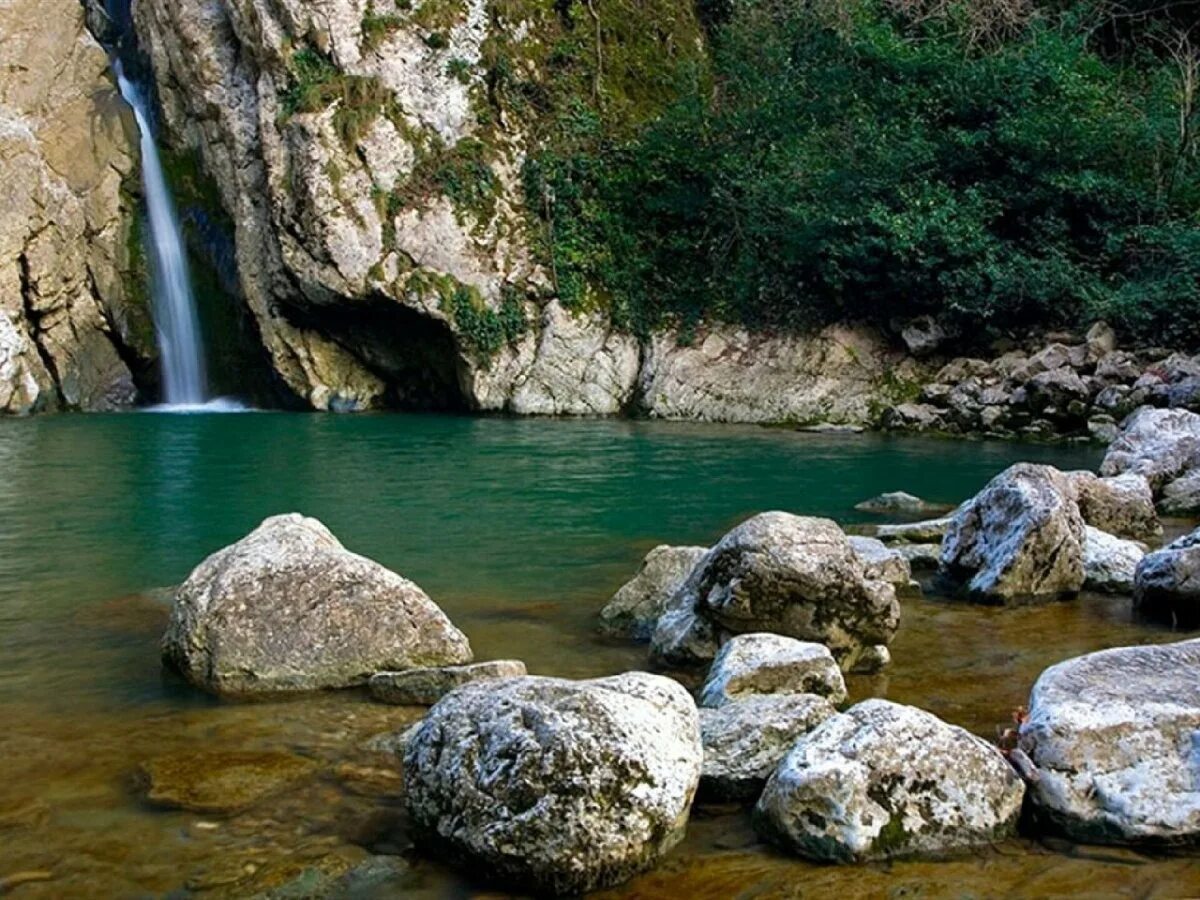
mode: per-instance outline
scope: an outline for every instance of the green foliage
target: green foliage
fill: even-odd
[[[1138,339],[1200,344],[1200,169],[1195,147],[1181,144],[1179,87],[1171,61],[1145,51],[1115,56],[1096,45],[1096,11],[1089,6],[1025,17],[991,18],[957,4],[893,0],[748,0],[714,16],[711,73],[682,58],[671,73],[677,99],[637,128],[621,128],[599,103],[574,102],[555,109],[555,129],[523,173],[530,206],[541,222],[542,249],[564,303],[608,305],[617,321],[637,329],[714,317],[763,327],[806,328],[845,318],[877,321],[932,312],[977,338],[1105,316]]]
[[[498,311],[486,306],[476,290],[460,284],[456,286],[444,296],[443,304],[453,321],[462,340],[480,357],[489,358],[505,346],[515,342],[526,330],[528,326],[520,300],[514,293],[505,291]]]
[[[336,103],[333,124],[344,145],[349,149],[355,145],[378,116],[387,111],[394,102],[391,92],[374,77],[345,74],[327,58],[311,48],[303,48],[293,53],[291,61],[291,83],[282,96],[282,113],[285,119],[297,114],[318,112]]]
[[[475,138],[463,138],[451,148],[436,138],[429,141],[420,154],[411,174],[393,195],[392,214],[401,208],[421,205],[434,195],[443,195],[450,199],[456,210],[473,214],[482,224],[492,219],[499,190],[498,180],[488,161],[488,150],[485,143]]]
[[[380,14],[372,6],[364,16],[361,23],[364,50],[370,52],[376,49],[395,31],[402,25],[402,19],[396,14]]]

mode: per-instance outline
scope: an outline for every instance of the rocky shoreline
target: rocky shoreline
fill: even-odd
[[[368,685],[372,698],[384,704],[430,707],[421,720],[381,739],[394,753],[411,836],[422,853],[451,861],[496,886],[556,896],[610,887],[656,865],[681,840],[695,805],[716,802],[750,807],[759,838],[802,858],[825,863],[955,855],[1017,833],[1132,846],[1191,846],[1200,838],[1190,734],[1200,726],[1200,641],[1109,649],[1062,661],[1043,672],[1013,727],[992,743],[918,707],[873,698],[850,704],[843,672],[880,670],[890,664],[889,644],[921,589],[912,571],[963,601],[999,605],[1055,603],[1093,589],[1126,596],[1130,612],[1181,630],[1200,627],[1200,529],[1164,545],[1157,507],[1173,500],[1167,489],[1200,473],[1200,415],[1144,407],[1126,419],[1098,474],[1018,462],[945,517],[875,526],[872,535],[848,535],[832,520],[763,512],[733,528],[711,547],[656,548],[600,615],[600,628],[614,639],[648,640],[648,671],[578,681],[528,674],[520,660],[474,661],[467,639],[416,585],[345,549],[320,523],[294,515],[271,518],[250,535],[203,562],[176,594],[162,658],[197,687],[227,697]],[[159,804],[194,804],[171,787],[173,769],[150,763],[143,769],[149,797]],[[284,756],[271,762],[262,788],[304,776],[303,762]],[[867,508],[928,513],[932,507],[904,494],[866,500]]]

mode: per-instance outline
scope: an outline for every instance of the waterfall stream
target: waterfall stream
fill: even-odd
[[[133,109],[139,130],[143,184],[146,198],[154,310],[163,378],[163,398],[168,408],[202,406],[208,399],[202,339],[182,235],[153,134],[147,98],[125,74],[120,59],[114,58],[113,65],[121,95]]]

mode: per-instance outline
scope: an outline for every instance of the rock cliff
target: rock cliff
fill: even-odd
[[[897,360],[882,336],[844,328],[807,338],[772,338],[723,327],[707,328],[683,342],[675,333],[641,339],[613,328],[602,311],[566,310],[555,298],[555,273],[539,261],[522,191],[521,170],[544,114],[537,98],[549,89],[545,68],[564,32],[563,9],[529,1],[431,0],[383,4],[370,0],[138,0],[134,8],[138,36],[152,63],[169,136],[179,152],[194,152],[214,179],[234,224],[242,288],[278,374],[299,397],[317,409],[437,406],[537,414],[611,414],[635,408],[656,416],[731,421],[864,421]],[[655,53],[700,53],[700,32],[690,6],[637,11],[649,21],[613,24],[650,33]],[[581,7],[577,31],[592,27]]]
[[[137,183],[136,133],[109,74],[107,56],[85,27],[83,6],[73,0],[4,0],[0,5],[0,33],[3,37],[5,62],[0,84],[0,193],[7,207],[0,222],[0,413],[22,413],[55,408],[102,410],[129,406],[138,397],[135,376],[141,377],[154,353],[153,331],[144,295],[125,285],[125,274],[134,269],[131,248],[137,248],[133,203],[126,188]]]

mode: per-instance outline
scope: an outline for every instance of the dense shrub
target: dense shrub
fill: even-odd
[[[557,133],[525,167],[530,205],[541,217],[545,249],[559,293],[569,304],[607,304],[619,321],[637,329],[715,317],[766,327],[802,328],[849,317],[886,321],[929,311],[981,338],[1038,326],[1079,325],[1103,315],[1139,339],[1200,345],[1200,191],[1193,129],[1200,124],[1181,89],[1179,61],[1151,39],[1112,41],[1111,9],[1094,6],[1057,9],[1012,1],[1001,14],[938,0],[741,0],[726,7],[709,3],[711,73],[679,72],[679,100],[630,136],[609,127],[602,110],[576,103],[559,111]]]

